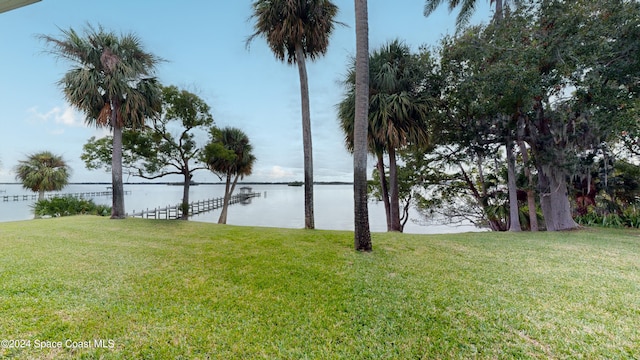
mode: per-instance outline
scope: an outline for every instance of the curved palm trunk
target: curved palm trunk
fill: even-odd
[[[389,161],[390,175],[389,179],[390,195],[390,211],[391,227],[391,231],[396,231],[401,232],[402,230],[400,219],[399,202],[399,190],[397,170],[397,165],[395,149],[391,146],[388,151],[389,157]]]
[[[521,232],[521,225],[519,219],[519,209],[517,195],[517,190],[515,168],[515,158],[513,148],[513,144],[511,140],[507,140],[506,148],[507,162],[507,168],[508,172],[507,176],[509,201],[509,231],[517,232]]]
[[[391,231],[391,216],[390,211],[389,190],[384,168],[384,159],[382,153],[378,153],[377,156],[378,160],[377,164],[377,168],[380,179],[381,193],[385,209],[387,227],[387,231]]]
[[[227,220],[228,208],[231,197],[235,189],[237,183],[240,176],[236,175],[232,184],[231,181],[231,176],[230,172],[227,176],[225,187],[225,193],[223,203],[223,207],[217,224],[226,224]]]
[[[367,0],[354,0],[356,23],[356,82],[354,132],[354,156],[353,160],[354,168],[354,246],[356,251],[372,251],[372,245],[369,224],[367,194],[367,151],[368,129],[369,87],[369,60],[368,37],[368,23]]]
[[[113,126],[113,133],[112,166],[112,208],[111,219],[125,219],[124,192],[122,174],[122,126],[117,126],[117,110],[120,105],[118,101],[113,101],[111,119],[111,123]]]
[[[302,44],[296,47],[296,61],[298,66],[300,81],[301,98],[302,120],[303,143],[304,153],[304,171],[305,213],[305,229],[315,229],[314,220],[313,187],[313,172],[312,145],[309,96],[308,81],[305,58]]]

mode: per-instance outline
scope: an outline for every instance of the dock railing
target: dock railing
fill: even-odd
[[[182,204],[177,204],[164,207],[157,207],[152,209],[148,209],[140,211],[134,211],[130,214],[125,215],[129,217],[151,219],[180,219],[183,213]],[[191,216],[222,208],[224,201],[224,197],[210,199],[192,202],[189,205],[189,216]],[[230,199],[229,205],[248,202],[251,198],[260,197],[260,193],[253,192],[249,193],[245,193],[233,194]]]
[[[45,194],[45,198],[48,199],[66,197],[72,197],[82,199],[87,198],[91,198],[103,196],[112,196],[112,191],[99,191],[97,192],[88,192],[66,193],[53,193]],[[36,201],[38,198],[38,194],[34,193],[35,194],[9,195],[1,195],[2,200],[3,202],[16,201]],[[130,195],[131,191],[127,190],[123,193],[126,195]]]

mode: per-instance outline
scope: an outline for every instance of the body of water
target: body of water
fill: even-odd
[[[246,205],[234,204],[229,207],[227,224],[238,225],[295,228],[304,228],[304,188],[284,185],[250,185],[253,191],[262,194]],[[315,214],[316,229],[339,230],[353,230],[353,185],[316,185],[314,188]],[[177,204],[181,202],[182,186],[174,186],[162,184],[124,184],[125,191],[130,192],[125,198],[125,209],[127,213]],[[32,207],[35,200],[3,201],[3,196],[7,196],[11,199],[15,196],[29,195],[34,194],[24,189],[18,184],[0,185],[0,221],[19,221],[33,218]],[[446,233],[481,230],[471,226],[421,225],[420,215],[412,210],[409,221],[405,226],[405,233]],[[379,232],[386,232],[386,224],[384,206],[382,202],[371,201],[369,205],[370,231]],[[190,202],[224,196],[224,185],[199,185],[191,187]],[[69,185],[59,194],[95,192],[107,191],[107,185]],[[191,217],[191,221],[217,222],[220,213],[220,209]],[[100,196],[92,198],[96,204],[111,205],[111,196]]]

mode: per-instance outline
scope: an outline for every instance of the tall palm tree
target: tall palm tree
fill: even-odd
[[[369,96],[369,57],[368,34],[368,8],[367,0],[354,0],[356,29],[356,60],[355,73],[354,106],[355,112],[353,117],[354,121],[353,139],[354,157],[353,161],[354,167],[354,246],[357,251],[372,251],[372,246],[368,214],[367,191],[367,176],[366,172],[367,162],[367,152]]]
[[[112,179],[113,198],[111,219],[120,219],[125,217],[124,202],[124,193],[122,177],[122,130],[126,127],[141,127],[146,119],[157,116],[161,109],[161,92],[159,84],[152,75],[160,59],[154,55],[143,50],[140,40],[132,33],[118,36],[114,33],[105,31],[102,27],[94,28],[88,25],[83,38],[72,28],[63,31],[60,38],[44,35],[40,35],[52,48],[53,53],[72,62],[73,66],[59,82],[67,101],[85,114],[87,123],[100,127],[109,127],[113,132]]]
[[[329,0],[255,0],[252,5],[255,32],[247,40],[247,45],[256,37],[264,37],[277,59],[292,64],[297,64],[300,79],[303,142],[304,154],[305,206],[305,228],[314,229],[313,180],[312,145],[308,82],[306,66],[306,58],[313,60],[326,53],[331,33],[337,23],[334,19],[339,9]]]
[[[58,156],[48,151],[35,153],[28,156],[26,160],[21,160],[15,168],[16,179],[20,181],[25,189],[29,189],[39,193],[38,198],[39,201],[44,200],[44,195],[46,191],[59,191],[67,185],[70,175],[70,169],[61,156]]]
[[[357,64],[354,64],[349,70],[343,84],[348,88],[344,98],[338,105],[338,115],[341,129],[345,135],[345,144],[348,150],[355,154],[355,136],[356,108],[356,80]],[[374,135],[378,130],[371,128],[373,124],[365,119],[367,128],[365,133],[368,152],[376,157],[377,161],[376,166],[380,180],[381,193],[386,215],[387,231],[391,231],[391,224],[389,194],[385,168],[384,155],[386,151],[386,144]],[[364,185],[366,191],[366,163],[365,164]],[[370,102],[367,95],[367,107]],[[369,78],[368,69],[367,70],[367,79]],[[367,65],[369,60],[367,55]],[[367,109],[367,118],[369,110]],[[367,86],[367,94],[369,90]],[[366,161],[366,154],[364,157]]]
[[[256,159],[252,152],[253,149],[246,134],[242,130],[232,127],[226,127],[221,129],[213,128],[211,131],[211,142],[204,149],[204,160],[208,165],[210,170],[218,174],[218,176],[224,176],[226,180],[225,185],[225,192],[222,210],[218,222],[220,224],[226,224],[229,201],[239,179],[252,173],[253,165]]]
[[[417,144],[425,144],[428,140],[426,121],[429,105],[426,97],[422,92],[429,87],[425,82],[425,67],[421,65],[417,56],[412,54],[408,46],[397,39],[384,45],[369,56],[369,97],[368,118],[369,148],[379,156],[383,150],[387,152],[389,160],[389,219],[388,230],[393,231],[402,231],[400,217],[398,176],[397,172],[396,151],[410,143]],[[353,77],[354,70],[348,73],[346,82],[348,89],[346,97],[339,106],[339,115],[342,123],[351,121],[353,109],[349,104],[354,104],[350,97],[354,96],[355,85]],[[384,176],[384,167],[378,157],[381,180]],[[349,126],[343,126],[344,131]]]

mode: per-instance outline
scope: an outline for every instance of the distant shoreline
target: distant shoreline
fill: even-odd
[[[124,185],[163,185],[180,186],[184,183],[175,182],[125,182]],[[291,182],[239,182],[238,185],[287,185]],[[110,182],[72,182],[67,185],[103,185],[108,186],[113,184]],[[353,182],[344,182],[335,181],[331,182],[314,182],[314,185],[353,185]],[[191,185],[225,185],[225,182],[196,182]],[[21,185],[21,183],[15,182],[0,182],[0,185]]]

